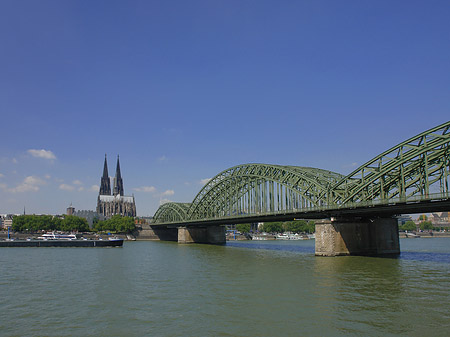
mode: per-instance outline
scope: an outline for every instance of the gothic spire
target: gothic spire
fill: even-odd
[[[106,154],[105,155],[105,159],[104,164],[103,175],[101,179],[100,190],[99,194],[102,195],[111,195],[110,179],[108,173],[107,161]]]
[[[119,195],[124,196],[123,183],[121,176],[119,159],[119,155],[118,154],[117,161],[116,174],[114,180],[114,187],[113,192],[114,196]]]
[[[105,154],[104,168],[103,173],[103,177],[108,177],[108,173],[107,160],[107,155]]]

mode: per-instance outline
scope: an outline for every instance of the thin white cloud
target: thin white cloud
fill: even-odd
[[[4,174],[0,173],[0,178],[4,177]]]
[[[153,186],[140,186],[142,187],[133,188],[134,191],[139,192],[152,193],[156,192],[156,188]]]
[[[5,190],[7,190],[7,185],[3,183],[0,183],[0,189]]]
[[[167,157],[164,155],[162,155],[162,156],[158,158],[159,163],[160,162],[167,161]]]
[[[75,185],[83,185],[83,183],[79,180],[74,180],[72,183]]]
[[[81,192],[85,190],[84,187],[80,187],[79,186],[78,191]]]
[[[167,190],[160,195],[162,196],[170,196],[175,194],[174,190]]]
[[[12,161],[13,164],[17,164],[18,162],[16,158],[13,158]]]
[[[205,185],[212,179],[210,178],[204,178],[206,179],[201,179],[200,182],[201,185]]]
[[[99,192],[99,188],[101,188],[97,185],[92,185],[89,189],[89,191],[94,192]]]
[[[160,201],[160,206],[166,203],[173,202],[171,200],[167,199],[163,199],[161,200]]]
[[[343,166],[343,168],[348,169],[352,169],[357,167],[358,165],[358,163],[357,162],[353,162],[349,164]]]
[[[59,187],[59,189],[67,191],[72,191],[76,188],[75,187],[67,184],[62,183],[64,184],[60,184]]]
[[[25,178],[23,182],[14,188],[8,190],[14,193],[38,191],[41,185],[45,185],[46,183],[45,181],[38,177],[33,176],[29,176]]]
[[[51,176],[47,174],[46,176],[45,174],[45,179],[49,180],[50,178],[51,180]]]
[[[55,160],[56,158],[55,154],[52,151],[43,149],[39,150],[35,149],[28,149],[30,150],[26,151],[34,157],[47,159],[51,160]]]

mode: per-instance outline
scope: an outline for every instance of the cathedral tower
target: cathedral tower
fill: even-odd
[[[119,155],[117,161],[116,173],[114,178],[113,195],[111,195],[111,189],[107,166],[106,155],[105,156],[104,168],[97,204],[97,213],[106,217],[109,218],[115,215],[119,215],[132,217],[136,217],[136,208],[134,196],[125,196],[124,193],[123,183],[120,170]]]
[[[110,179],[109,176],[108,171],[106,153],[105,155],[105,159],[104,163],[103,176],[101,177],[101,181],[99,194],[102,195],[111,195]]]
[[[113,194],[114,196],[118,195],[123,196],[124,194],[123,186],[123,182],[121,176],[119,159],[119,155],[117,158],[116,175],[115,173],[114,184]]]

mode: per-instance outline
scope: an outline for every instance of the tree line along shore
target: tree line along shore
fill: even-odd
[[[83,232],[102,232],[125,233],[131,233],[136,229],[134,217],[124,217],[120,215],[116,215],[106,220],[102,220],[94,219],[92,228],[90,228],[86,219],[71,215],[54,216],[50,215],[22,215],[13,217],[13,222],[11,228],[12,232],[33,233],[45,231]]]

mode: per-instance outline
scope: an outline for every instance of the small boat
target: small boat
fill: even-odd
[[[420,236],[414,233],[412,233],[406,232],[405,234],[407,238],[420,238]]]

